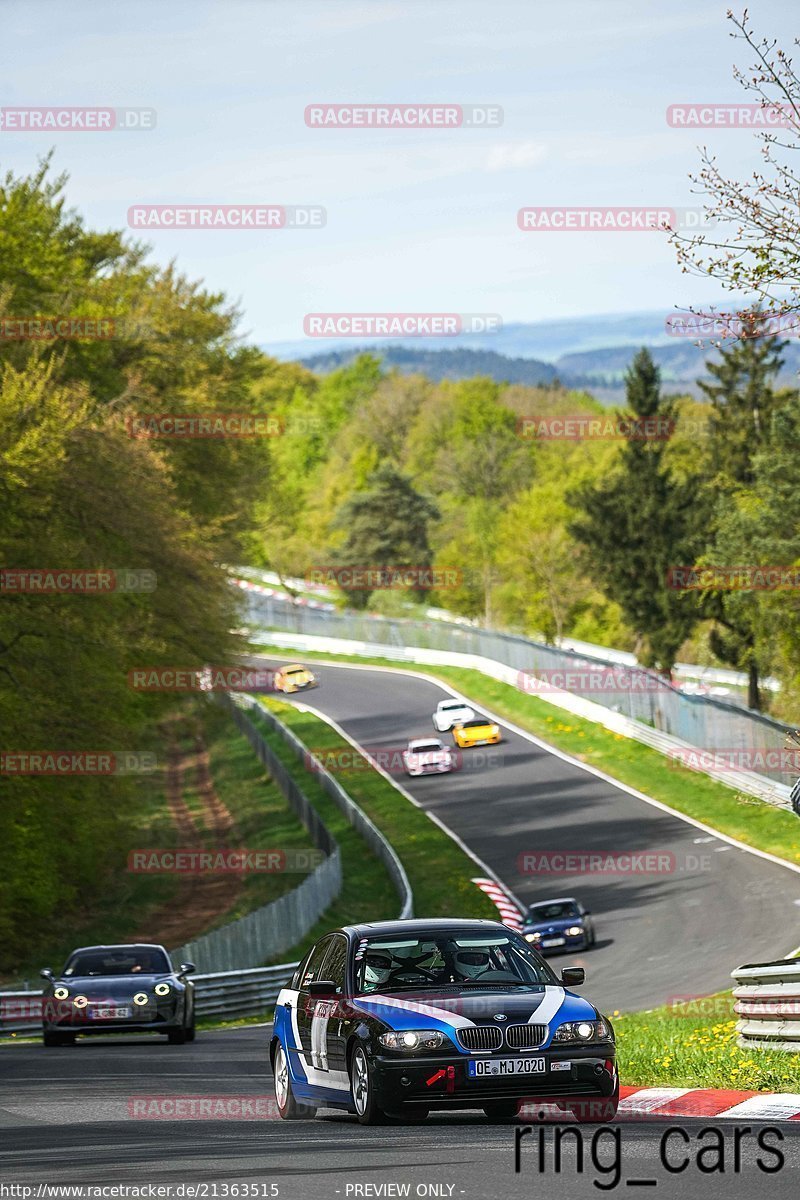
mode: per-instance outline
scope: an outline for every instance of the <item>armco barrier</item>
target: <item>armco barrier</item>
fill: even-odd
[[[203,970],[218,972],[257,967],[267,959],[277,957],[298,943],[316,923],[342,889],[341,851],[318,814],[291,775],[254,727],[246,714],[224,694],[217,698],[229,711],[235,722],[246,736],[288,803],[309,832],[315,847],[327,856],[300,884],[274,901],[238,919],[171,950],[173,962],[193,961]],[[293,736],[276,721],[275,726],[289,737]]]
[[[791,810],[790,787],[755,773],[723,766],[705,765],[705,758],[690,744],[578,694],[550,686],[538,691],[532,678],[526,690],[561,710],[601,725],[619,735],[639,741],[681,765],[696,765],[695,769],[743,794],[755,797],[774,806]],[[251,634],[251,642],[266,641],[283,648],[357,656],[377,656],[408,665],[425,666],[445,665],[476,670],[511,686],[519,686],[518,671],[498,661],[458,652],[415,647],[377,646],[373,643],[313,635],[270,631],[262,635]]]
[[[264,1014],[270,1015],[280,990],[289,980],[298,964],[294,962],[267,967],[239,971],[194,975],[196,1013],[199,1018],[233,1019]],[[40,1006],[41,991],[0,992],[0,1036],[39,1034],[41,1030]]]
[[[322,821],[285,766],[272,750],[251,719],[249,713],[256,715],[289,746],[301,762],[307,763],[310,756],[305,746],[278,718],[252,697],[238,694],[234,699],[223,692],[217,698],[227,709],[295,811],[311,834],[316,846],[326,851],[328,858],[301,884],[271,904],[171,951],[174,961],[193,961],[206,971],[227,972],[255,966],[279,955],[298,943],[316,922],[341,889],[341,865],[339,849]],[[317,763],[316,776],[320,784],[386,867],[401,899],[401,919],[413,915],[413,897],[405,871],[390,844],[328,771]]]
[[[761,964],[746,964],[731,973],[737,984],[733,993],[735,1000],[734,1010],[739,1017],[736,1027],[738,1044],[741,1048],[778,1050],[800,1055],[800,959],[787,959]]]
[[[242,727],[259,755],[261,745],[270,750],[261,736],[242,712],[243,707],[255,713],[290,746],[300,761],[306,765],[311,759],[315,764],[315,773],[324,791],[336,804],[386,868],[401,899],[400,920],[413,917],[413,894],[405,871],[396,853],[387,839],[352,799],[337,780],[321,764],[295,735],[267,709],[251,696],[237,696],[235,703],[231,702],[240,719],[244,720]]]
[[[246,581],[237,581],[248,598],[250,624],[290,633],[353,640],[369,644],[374,654],[390,658],[393,648],[399,658],[407,648],[454,652],[493,661],[518,673],[543,671],[578,672],[597,667],[619,668],[619,663],[536,642],[521,636],[439,620],[392,619],[345,611],[332,611],[330,606],[311,601],[293,603],[267,593],[271,590]],[[646,669],[632,667],[624,669],[632,685],[590,693],[590,701],[702,750],[772,751],[782,749],[789,727],[739,705],[711,697],[687,694]],[[794,782],[777,771],[766,770],[764,776],[782,784]]]

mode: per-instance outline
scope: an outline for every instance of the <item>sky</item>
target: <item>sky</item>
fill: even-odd
[[[155,261],[176,260],[182,272],[229,296],[242,310],[241,334],[261,344],[299,340],[306,313],[429,312],[497,314],[504,323],[699,305],[719,298],[720,284],[682,274],[662,232],[521,232],[516,213],[525,206],[698,206],[688,175],[699,167],[699,144],[709,145],[728,174],[742,178],[760,164],[757,138],[747,129],[688,130],[668,127],[665,109],[675,103],[727,103],[745,98],[732,76],[732,65],[751,66],[752,52],[730,37],[726,0],[491,0],[180,0],[115,3],[88,0],[0,0],[0,107],[109,106],[155,109],[156,128],[145,131],[36,131],[0,128],[0,171],[27,174],[52,146],[55,169],[69,173],[68,200],[94,228],[126,228],[131,205],[312,205],[325,209],[325,226],[299,229],[131,229],[130,236],[149,242]],[[370,129],[310,128],[304,120],[307,105],[353,102],[500,106],[503,123],[490,128]],[[755,0],[748,6],[755,29],[789,47],[800,25],[788,0]]]

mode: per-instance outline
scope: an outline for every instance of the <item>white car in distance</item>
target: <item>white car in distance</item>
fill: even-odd
[[[453,752],[437,739],[426,738],[411,740],[403,754],[403,760],[405,773],[410,776],[418,776],[426,774],[450,772],[454,766],[454,759]]]
[[[476,715],[473,709],[460,700],[451,699],[440,701],[432,718],[434,726],[438,732],[445,732],[449,730],[455,725],[474,719]]]

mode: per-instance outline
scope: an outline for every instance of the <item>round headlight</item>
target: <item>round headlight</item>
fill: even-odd
[[[64,1000],[68,998],[69,994],[68,989],[63,986],[59,986],[54,989],[54,997],[59,1000]]]
[[[567,928],[566,933],[567,936],[577,936],[581,935],[584,931],[582,926],[576,926],[578,925]]]
[[[139,992],[134,995],[133,1000],[134,1004],[138,1006],[145,1006],[148,1002],[148,998],[147,994],[143,992]]]
[[[74,1006],[80,1009],[85,1008],[88,1003],[88,998],[82,995],[79,995],[74,998],[73,1002]]]
[[[154,990],[157,996],[165,996],[169,995],[171,989],[168,983],[165,982],[156,983]]]
[[[591,1038],[594,1032],[594,1028],[592,1024],[587,1022],[579,1022],[574,1029],[579,1038],[587,1040]]]
[[[406,1031],[402,1036],[402,1043],[405,1047],[412,1048],[416,1047],[419,1041],[417,1033],[410,1031]]]

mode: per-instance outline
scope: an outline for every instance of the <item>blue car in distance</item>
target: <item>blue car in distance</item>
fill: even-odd
[[[525,939],[542,954],[567,952],[589,948],[595,944],[596,938],[594,924],[589,911],[575,897],[562,897],[533,904],[525,915],[522,932]]]

